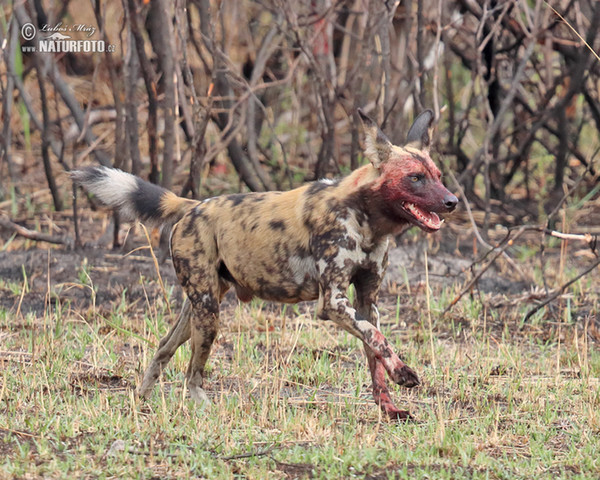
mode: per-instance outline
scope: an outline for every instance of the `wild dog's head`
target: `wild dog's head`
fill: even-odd
[[[371,189],[383,202],[383,213],[392,220],[399,223],[407,222],[417,226],[426,231],[431,232],[439,230],[442,222],[437,214],[453,211],[459,200],[441,183],[441,173],[429,156],[430,138],[434,113],[430,110],[426,110],[417,117],[408,132],[406,144],[402,147],[393,145],[372,119],[359,109],[365,132],[365,154],[379,174]]]

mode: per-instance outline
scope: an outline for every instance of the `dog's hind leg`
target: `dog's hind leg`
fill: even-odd
[[[213,273],[211,268],[195,268],[203,273],[188,284],[186,290],[192,306],[192,319],[190,323],[192,354],[186,375],[187,379],[187,387],[190,392],[190,396],[198,403],[203,404],[209,401],[202,387],[204,376],[204,369],[213,343],[219,329],[219,304],[224,293],[215,268]]]
[[[167,335],[161,339],[158,349],[151,362],[145,372],[141,385],[138,390],[138,396],[145,398],[149,395],[163,369],[169,362],[177,349],[190,338],[191,332],[190,323],[190,319],[192,311],[190,301],[186,298],[175,324]]]
[[[203,381],[204,369],[213,343],[218,333],[219,319],[219,297],[218,292],[213,292],[208,289],[203,291],[188,292],[193,306],[193,317],[191,323],[191,345],[192,353],[187,372],[187,387],[192,398],[198,403],[203,404],[209,401],[207,396],[202,387]]]

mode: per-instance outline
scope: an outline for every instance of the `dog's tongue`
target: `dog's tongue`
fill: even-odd
[[[424,225],[428,228],[435,230],[438,230],[441,226],[441,220],[435,212],[428,212],[422,209],[411,203],[405,203],[404,205],[406,209],[420,221]]]

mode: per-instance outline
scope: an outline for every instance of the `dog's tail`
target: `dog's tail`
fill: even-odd
[[[117,169],[105,167],[89,167],[84,169],[71,172],[71,177],[74,183],[82,187],[96,198],[103,204],[116,210],[127,220],[137,220],[154,225],[173,224],[180,220],[189,209],[198,204],[199,202],[179,197],[174,193],[159,186],[145,181],[133,175]]]

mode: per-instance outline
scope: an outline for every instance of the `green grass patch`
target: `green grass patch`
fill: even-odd
[[[370,379],[361,345],[355,338],[314,317],[314,310],[301,306],[283,310],[261,302],[224,309],[222,330],[210,360],[205,387],[213,403],[201,409],[186,396],[184,374],[190,354],[188,346],[179,350],[147,402],[138,402],[133,391],[154,351],[153,343],[168,330],[169,318],[165,307],[128,312],[121,298],[108,316],[91,311],[84,319],[57,305],[43,318],[15,318],[11,312],[1,312],[0,429],[0,477],[55,478],[107,477],[130,478],[449,478],[594,478],[600,474],[600,351],[589,345],[575,325],[565,324],[544,340],[532,331],[516,336],[513,328],[497,329],[494,318],[469,324],[436,321],[431,337],[424,310],[420,321],[400,327],[396,301],[382,307],[383,331],[406,361],[419,372],[424,384],[414,391],[391,387],[397,404],[412,411],[416,421],[404,424],[383,419],[371,399]],[[460,302],[466,312],[481,315],[470,302]]]

